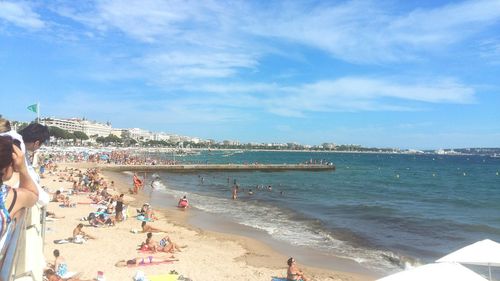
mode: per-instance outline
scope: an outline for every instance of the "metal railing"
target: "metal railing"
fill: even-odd
[[[0,281],[42,280],[42,276],[44,264],[43,249],[43,239],[45,235],[45,208],[41,208],[36,205],[28,209],[24,208],[17,212],[8,225],[6,230],[0,241]]]
[[[19,252],[18,249],[22,239],[25,239],[26,222],[27,210],[24,208],[17,212],[16,216],[12,218],[11,222],[8,226],[6,231],[2,238],[3,244],[1,250],[1,260],[0,281],[9,281],[14,279],[15,275],[15,270]]]

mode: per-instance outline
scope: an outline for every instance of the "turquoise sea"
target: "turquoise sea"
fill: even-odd
[[[314,252],[348,258],[367,268],[383,274],[396,271],[405,266],[430,262],[465,245],[487,238],[500,242],[500,159],[480,156],[407,155],[395,154],[327,153],[236,151],[205,151],[198,155],[175,157],[185,163],[296,163],[310,161],[324,161],[333,162],[337,168],[334,172],[307,172],[301,171],[279,172],[244,172],[158,173],[159,181],[154,184],[153,196],[158,197],[166,196],[178,198],[186,194],[195,208],[239,224],[265,232],[278,241],[300,248],[312,249]],[[235,180],[240,187],[239,199],[235,201],[231,200],[231,186]],[[174,155],[158,154],[163,158],[172,158]],[[248,194],[249,189],[253,190],[253,195]]]

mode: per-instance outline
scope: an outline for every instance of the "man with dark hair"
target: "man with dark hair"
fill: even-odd
[[[40,179],[33,166],[38,166],[38,156],[35,152],[50,138],[49,133],[48,127],[37,123],[31,123],[26,127],[19,132],[23,139],[26,149],[26,159],[29,173],[35,182],[37,186],[39,194],[39,198],[38,203],[43,206],[43,205],[47,205],[50,200],[49,195],[41,188],[40,183]],[[33,158],[33,164],[29,160],[28,153],[34,153]]]
[[[22,137],[28,151],[33,152],[40,148],[42,144],[46,142],[50,138],[49,131],[48,127],[37,123],[31,123],[26,127],[19,132]]]

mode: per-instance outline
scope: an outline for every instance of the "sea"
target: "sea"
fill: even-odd
[[[314,163],[334,163],[336,171],[296,171],[268,172],[256,171],[187,173],[157,172],[151,185],[150,197],[159,198],[179,198],[186,195],[194,209],[265,234],[281,244],[288,245],[290,249],[305,249],[324,256],[334,256],[353,261],[363,267],[382,275],[433,261],[453,251],[479,240],[488,239],[500,242],[500,159],[486,156],[425,154],[421,155],[359,153],[245,151],[204,151],[199,154],[182,156],[171,154],[148,155],[163,158],[173,158],[184,163],[273,163],[277,164]],[[231,188],[235,182],[239,187],[238,200],[231,200]],[[159,204],[170,201],[156,200]]]

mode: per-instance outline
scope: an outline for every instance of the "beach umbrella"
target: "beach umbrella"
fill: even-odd
[[[454,262],[466,264],[488,266],[490,281],[491,279],[491,266],[500,267],[500,243],[487,239],[483,240],[467,246],[449,254],[436,261],[439,262]]]
[[[394,274],[377,280],[378,281],[443,281],[447,280],[460,281],[486,281],[488,280],[469,269],[457,263],[434,263],[421,266]]]

